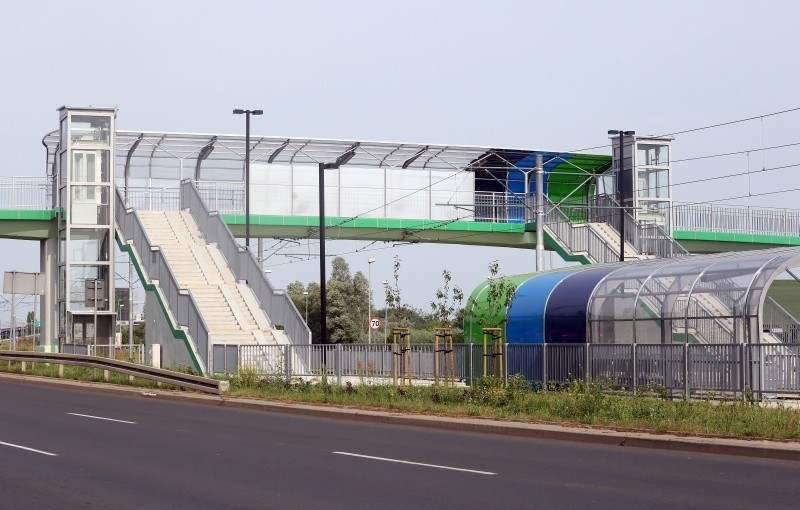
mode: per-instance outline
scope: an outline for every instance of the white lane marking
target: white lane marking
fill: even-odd
[[[335,451],[331,453],[342,455],[390,462],[413,465],[427,467],[464,472],[487,475],[496,475],[497,473],[492,472],[468,469],[447,466],[414,462],[396,459],[379,457],[345,452]]]
[[[23,446],[5,442],[0,441],[0,445],[2,445],[20,449],[37,453],[50,456],[57,456],[57,454],[40,450],[35,449]]]
[[[136,422],[122,420],[103,417],[83,414],[75,413],[66,413],[69,415],[95,419],[116,422],[130,424],[136,424]]]

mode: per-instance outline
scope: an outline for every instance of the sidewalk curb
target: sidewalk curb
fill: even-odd
[[[781,460],[800,461],[800,443],[788,442],[711,437],[685,436],[594,428],[569,427],[549,424],[499,421],[476,418],[457,418],[360,409],[335,406],[277,402],[246,398],[221,396],[155,389],[149,389],[13,374],[0,373],[0,379],[14,379],[42,385],[60,384],[83,390],[107,393],[126,393],[158,399],[281,413],[362,422],[422,427],[442,430],[511,436],[516,437],[577,442],[581,443],[748,457]]]

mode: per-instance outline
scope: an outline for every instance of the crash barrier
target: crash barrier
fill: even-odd
[[[219,394],[227,392],[229,388],[229,382],[178,372],[107,358],[78,354],[50,353],[44,353],[25,351],[0,351],[0,360],[21,363],[23,373],[27,368],[27,363],[47,363],[59,365],[59,377],[63,377],[63,366],[80,366],[89,368],[102,369],[104,373],[104,378],[107,382],[109,372],[114,372],[140,378],[210,393]]]

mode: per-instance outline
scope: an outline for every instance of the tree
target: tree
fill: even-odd
[[[329,343],[363,341],[366,335],[369,292],[367,278],[359,271],[355,276],[351,276],[348,264],[342,257],[335,257],[332,262],[332,271],[327,283],[327,334]],[[316,283],[304,284],[296,280],[287,286],[287,293],[302,316],[305,317],[306,301],[308,305],[308,325],[312,333],[312,342],[317,343],[319,339],[320,317],[320,286]]]
[[[480,301],[471,296],[467,303],[464,316],[476,327],[483,328],[502,327],[507,320],[507,309],[516,290],[516,286],[513,282],[499,274],[499,264],[497,260],[490,262],[488,267],[490,272],[486,289],[486,300]]]
[[[320,287],[315,281],[306,285],[299,281],[291,282],[287,287],[287,293],[302,317],[306,318],[306,304],[308,313],[307,323],[312,335],[312,342],[316,344],[319,340],[320,316]],[[307,296],[304,292],[308,292]]]
[[[456,315],[461,309],[461,304],[463,300],[463,292],[461,288],[457,286],[453,286],[451,294],[450,284],[452,279],[451,273],[445,269],[442,273],[444,282],[442,287],[438,288],[436,294],[436,301],[430,302],[433,317],[443,327],[452,327],[455,322]]]
[[[361,341],[366,334],[367,320],[367,301],[369,297],[367,280],[361,272],[357,272],[355,277],[351,276],[348,264],[342,257],[336,257],[332,262],[332,269],[328,292],[328,338],[331,343],[337,343]]]

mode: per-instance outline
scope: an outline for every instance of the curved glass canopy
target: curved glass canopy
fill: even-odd
[[[550,343],[655,344],[688,343],[709,344],[778,343],[800,343],[800,248],[787,248],[618,263],[581,268],[575,267],[544,273],[506,277],[517,288],[503,316],[492,318],[504,326],[506,341],[512,343]],[[473,306],[487,307],[487,283],[483,283],[473,294]],[[481,326],[471,319],[466,341],[478,341]],[[782,292],[769,293],[769,289],[777,281]]]

